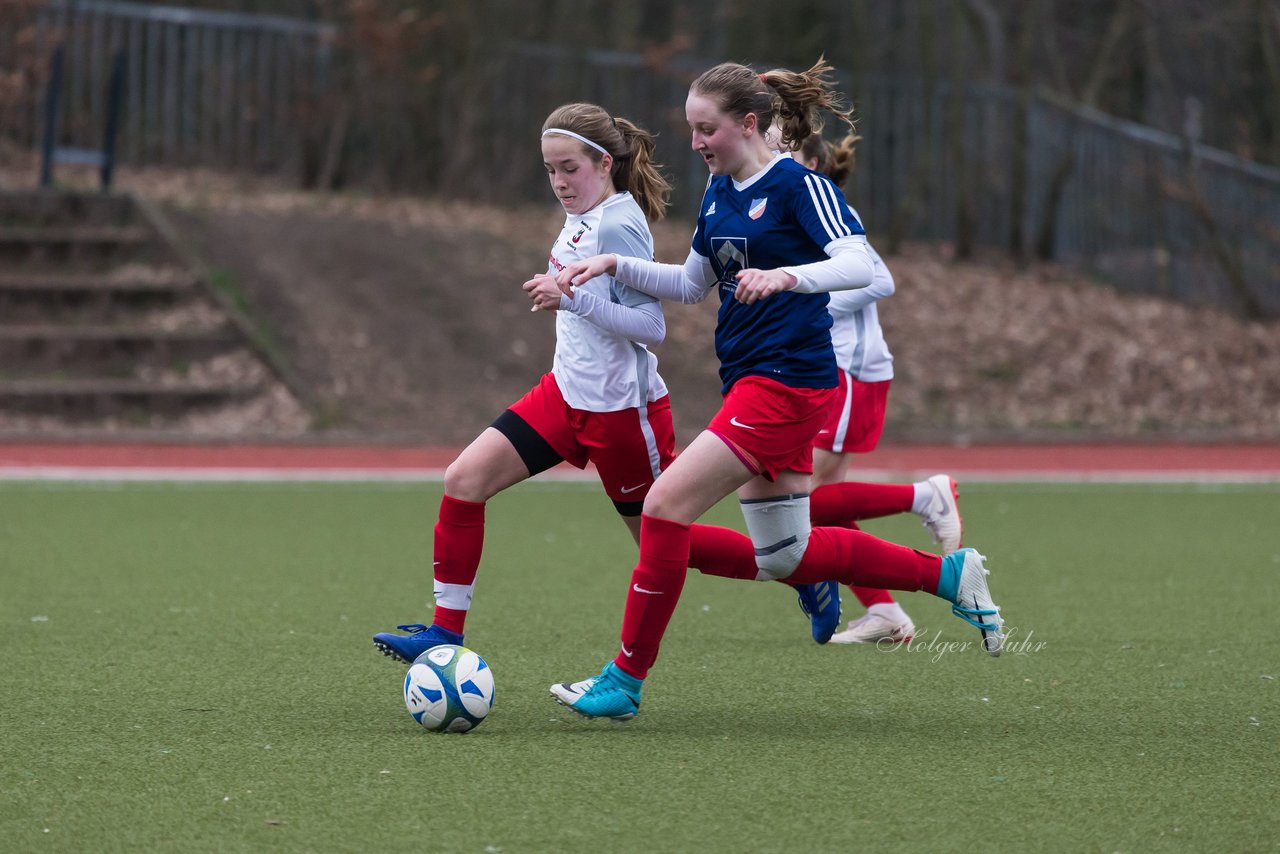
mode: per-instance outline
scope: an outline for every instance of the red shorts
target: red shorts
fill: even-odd
[[[606,492],[613,501],[623,503],[642,502],[654,481],[675,457],[675,436],[668,395],[641,407],[607,412],[594,412],[571,408],[565,401],[552,373],[546,373],[535,387],[508,409],[521,418],[565,460],[578,468],[585,468],[589,461],[594,464]]]
[[[706,428],[724,441],[750,471],[773,481],[779,472],[789,470],[805,473],[812,473],[812,449],[815,437],[823,425],[836,390],[792,388],[765,377],[749,376],[736,382],[725,397],[721,408]]]
[[[842,371],[837,397],[832,401],[827,420],[814,442],[814,447],[837,454],[852,453],[866,453],[874,450],[882,433],[891,381],[863,382],[853,377],[850,373]]]

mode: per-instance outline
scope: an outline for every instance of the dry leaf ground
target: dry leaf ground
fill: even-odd
[[[550,315],[531,314],[519,284],[545,266],[546,248],[561,219],[553,205],[513,209],[416,198],[304,193],[258,179],[195,171],[121,171],[118,186],[164,204],[210,266],[238,287],[319,406],[312,428],[339,434],[395,436],[447,444],[467,441],[549,367],[553,343]],[[1280,321],[1247,322],[1227,312],[1189,307],[1152,297],[1125,295],[1059,265],[1015,265],[1005,259],[953,262],[937,247],[914,245],[887,260],[897,280],[897,293],[880,307],[897,374],[890,399],[887,438],[948,438],[1181,437],[1280,440]],[[718,387],[711,341],[715,305],[668,306],[669,337],[659,350],[683,442],[701,428],[718,403]],[[682,261],[691,225],[679,212],[655,229],[660,260]],[[225,414],[211,422],[228,433],[299,433],[296,417],[276,424],[258,411],[251,431]],[[30,172],[0,173],[0,185],[27,185]]]

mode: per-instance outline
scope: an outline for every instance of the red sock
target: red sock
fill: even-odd
[[[621,633],[621,650],[614,661],[615,665],[632,676],[643,680],[656,660],[661,640],[678,602],[684,583],[689,560],[690,540],[690,526],[642,514],[639,561],[630,579]]]
[[[865,609],[876,604],[891,604],[895,601],[890,591],[884,589],[853,586],[849,587]],[[856,531],[861,530],[856,521],[850,520],[841,525],[835,525],[835,527],[841,527]]]
[[[748,536],[734,529],[702,524],[694,524],[689,527],[690,539],[689,566],[707,575],[750,580],[755,580],[757,573],[754,545]]]
[[[841,525],[850,520],[877,518],[911,511],[915,493],[914,485],[885,484],[856,482],[839,482],[818,487],[810,494],[810,515],[812,524],[822,526]]]
[[[483,546],[485,504],[459,500],[446,495],[442,499],[437,523],[434,529],[434,581],[445,584],[470,586],[474,585]],[[433,623],[445,629],[459,634],[463,633],[470,597],[469,591],[464,602],[455,603],[465,607],[447,607],[438,601],[433,616]]]
[[[891,593],[886,589],[851,586],[851,590],[865,608],[877,604],[890,604],[895,601]]]
[[[834,580],[847,585],[911,591],[924,590],[936,595],[942,558],[937,555],[888,542],[863,532],[831,527],[819,527],[812,530],[805,554],[799,566],[785,581],[792,585]]]

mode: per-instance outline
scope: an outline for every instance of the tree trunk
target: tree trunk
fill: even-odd
[[[1215,259],[1221,268],[1246,317],[1255,320],[1263,318],[1265,314],[1261,303],[1250,288],[1240,254],[1239,244],[1224,237],[1217,218],[1204,194],[1199,178],[1198,159],[1195,154],[1196,136],[1199,123],[1198,114],[1193,118],[1189,115],[1184,127],[1183,140],[1185,156],[1186,191],[1189,205],[1205,230]]]
[[[1018,88],[1012,119],[1009,208],[1010,223],[1009,250],[1019,261],[1025,261],[1027,254],[1027,239],[1024,229],[1030,155],[1030,109],[1034,77],[1032,70],[1037,36],[1040,26],[1043,5],[1051,0],[1032,0],[1019,34],[1011,80]]]
[[[1056,241],[1057,221],[1060,210],[1060,205],[1067,181],[1074,170],[1075,164],[1074,152],[1068,147],[1067,152],[1059,159],[1049,183],[1044,206],[1044,214],[1036,245],[1036,256],[1041,260],[1049,261],[1054,259],[1056,252]]]
[[[920,142],[907,176],[903,198],[891,215],[889,229],[889,254],[897,254],[906,238],[915,225],[920,208],[931,200],[930,174],[932,153],[929,148],[933,136],[934,116],[933,100],[937,85],[935,42],[933,37],[932,10],[926,10],[921,18],[918,51],[922,69],[920,95],[923,117],[923,128],[911,135]],[[902,9],[899,4],[894,4],[895,11]],[[900,99],[909,105],[911,99]],[[897,23],[903,23],[899,17]]]
[[[1080,101],[1087,106],[1095,107],[1103,87],[1113,74],[1116,54],[1130,26],[1130,5],[1133,0],[1121,0],[1116,7],[1102,44],[1096,54],[1079,97]],[[1040,229],[1036,244],[1036,256],[1042,260],[1053,260],[1056,250],[1056,234],[1060,203],[1068,181],[1075,167],[1075,158],[1070,135],[1066,141],[1066,150],[1055,165],[1046,195]]]
[[[1262,157],[1272,163],[1280,163],[1280,5],[1272,0],[1254,0],[1254,18],[1262,62],[1259,73],[1263,78],[1263,85],[1256,88],[1260,95],[1253,105],[1259,117],[1258,148]]]
[[[971,259],[974,253],[976,227],[971,170],[966,143],[966,131],[970,123],[966,104],[970,81],[969,41],[965,18],[959,6],[951,3],[951,13],[948,21],[952,45],[951,54],[950,94],[948,98],[944,128],[944,136],[951,176],[955,189],[955,257],[959,259]]]

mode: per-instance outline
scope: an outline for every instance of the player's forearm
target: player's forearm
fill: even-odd
[[[829,309],[833,315],[851,314],[894,294],[896,286],[891,273],[873,247],[867,244],[874,266],[874,272],[871,284],[864,288],[847,290],[831,291]]]
[[[625,306],[596,296],[580,288],[572,298],[561,296],[560,310],[575,314],[603,329],[640,344],[651,346],[661,343],[665,337],[665,318],[658,303],[645,304],[637,306]]]
[[[868,251],[868,246],[864,236],[856,235],[839,239],[828,247],[829,257],[822,261],[801,265],[781,268],[796,277],[797,283],[794,291],[802,293],[817,293],[868,287],[873,283],[875,266]]]
[[[617,267],[615,278],[637,290],[658,298],[690,304],[702,301],[715,283],[716,277],[709,260],[691,251],[683,265],[667,264],[625,256],[617,256]]]

